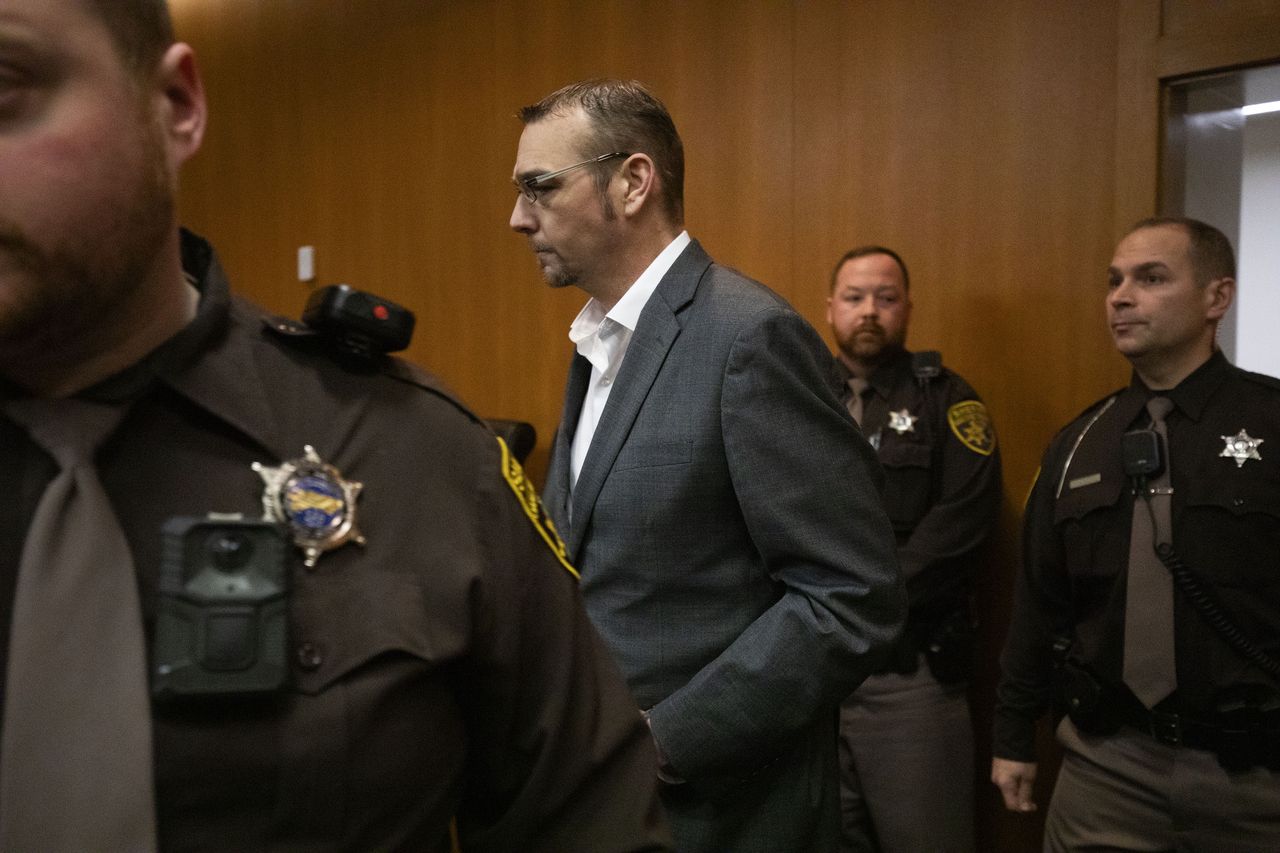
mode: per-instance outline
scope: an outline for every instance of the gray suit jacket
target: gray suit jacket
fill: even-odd
[[[893,534],[879,498],[879,465],[829,385],[831,356],[815,330],[773,291],[717,264],[694,242],[680,255],[643,310],[570,499],[569,453],[591,367],[575,355],[543,498],[579,570],[587,610],[616,657],[672,766],[689,784],[669,787],[666,798],[681,851],[819,851],[833,848],[838,829],[834,726],[836,706],[875,668],[905,618],[905,598],[897,570]]]

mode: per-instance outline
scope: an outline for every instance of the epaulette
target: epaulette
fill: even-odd
[[[1271,375],[1248,371],[1241,369],[1242,376],[1248,380],[1265,386],[1274,390],[1280,391],[1280,379]]]
[[[1124,389],[1118,389],[1111,392],[1088,405],[1062,427],[1055,435],[1055,439],[1070,430],[1081,421],[1091,421],[1095,415],[1100,415],[1101,411],[1110,406],[1119,395],[1123,393]]]
[[[290,345],[297,348],[321,353],[324,340],[316,330],[310,328],[298,320],[281,316],[264,314],[261,318],[262,327],[274,339]]]
[[[918,383],[922,385],[934,380],[943,375],[942,358],[939,351],[930,350],[911,353],[911,362],[912,372]]]
[[[379,372],[390,378],[422,389],[448,402],[472,420],[488,428],[487,422],[471,411],[443,381],[416,365],[400,358],[385,355],[379,362]]]
[[[474,422],[486,426],[485,421],[468,408],[442,381],[418,367],[402,359],[388,355],[377,355],[370,357],[358,357],[343,349],[334,346],[331,339],[298,320],[274,315],[265,315],[261,318],[264,331],[274,340],[294,349],[325,358],[347,371],[368,375],[380,375],[417,387],[434,395],[449,403]]]
[[[357,354],[336,345],[331,337],[299,320],[287,317],[263,314],[261,318],[262,328],[267,337],[294,350],[325,358],[350,372],[370,375],[381,372],[384,368],[384,362],[390,361],[389,357],[379,353],[367,354]]]

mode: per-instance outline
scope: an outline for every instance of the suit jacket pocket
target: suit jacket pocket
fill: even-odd
[[[621,449],[613,467],[615,471],[663,466],[688,464],[692,459],[692,441],[688,438],[673,438],[667,437],[650,440],[628,441]]]

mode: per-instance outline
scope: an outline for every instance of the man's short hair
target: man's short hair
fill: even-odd
[[[682,142],[669,113],[661,101],[640,82],[608,79],[594,79],[568,85],[519,111],[519,118],[526,126],[553,115],[565,115],[580,107],[591,121],[590,150],[581,151],[581,157],[592,157],[611,152],[644,153],[652,159],[660,175],[664,210],[676,225],[683,223],[684,156]],[[597,187],[603,192],[608,183],[608,169],[596,169]]]
[[[902,258],[893,250],[880,245],[866,245],[849,250],[841,257],[833,269],[831,276],[830,292],[834,293],[839,271],[849,261],[862,257],[874,255],[885,255],[894,260],[901,272],[905,291],[909,292],[910,287],[908,270]]]
[[[152,71],[166,51],[176,40],[166,0],[88,0],[92,12],[103,21],[125,63],[135,74],[142,76]]]
[[[1125,236],[1146,228],[1169,226],[1182,228],[1189,238],[1190,257],[1197,282],[1203,285],[1220,278],[1236,278],[1236,264],[1234,252],[1229,240],[1219,229],[1202,221],[1186,217],[1153,217],[1138,221]]]

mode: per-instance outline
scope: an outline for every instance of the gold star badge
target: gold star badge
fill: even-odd
[[[1256,439],[1249,436],[1246,430],[1241,429],[1235,436],[1221,436],[1226,445],[1219,456],[1234,459],[1239,469],[1249,459],[1261,461],[1261,457],[1257,448],[1265,439]]]

